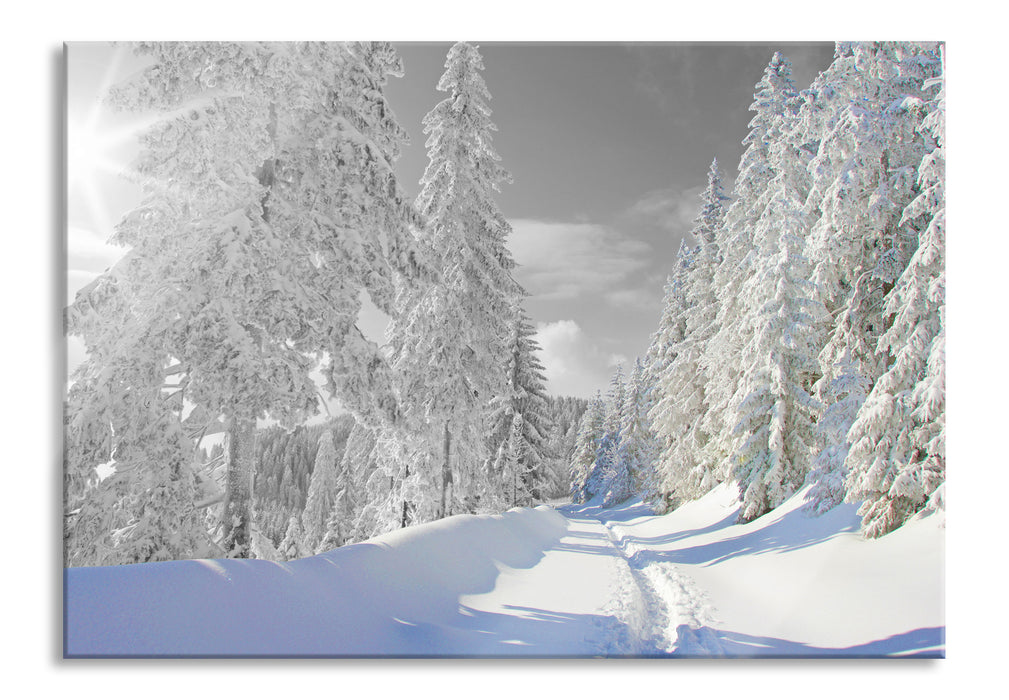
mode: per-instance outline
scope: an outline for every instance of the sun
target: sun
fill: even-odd
[[[114,151],[122,142],[119,134],[102,129],[97,118],[89,118],[80,122],[69,122],[67,132],[67,173],[69,189],[73,189],[93,183],[103,175],[118,175],[127,165],[114,157]]]
[[[124,61],[128,61],[128,51],[123,47],[110,47],[100,54],[102,61],[81,59],[74,64],[74,50],[86,57],[97,53],[102,47],[87,46],[79,49],[71,47],[71,79],[88,80],[87,97],[68,103],[66,130],[66,174],[68,215],[82,226],[108,236],[121,209],[118,199],[137,148],[137,137],[146,124],[138,115],[125,115],[114,111],[106,103],[105,98],[111,86],[122,79]]]

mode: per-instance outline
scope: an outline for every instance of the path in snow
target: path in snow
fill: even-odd
[[[502,571],[493,592],[464,598],[460,603],[475,610],[508,618],[548,620],[560,623],[553,628],[537,627],[535,640],[511,639],[517,653],[619,656],[663,656],[685,651],[710,655],[723,655],[714,635],[702,628],[711,622],[705,595],[672,564],[653,562],[635,556],[638,550],[621,539],[613,530],[613,524],[652,516],[651,510],[636,503],[628,507],[604,510],[594,506],[565,506],[559,509],[570,525],[560,541],[545,551],[543,559],[530,569]]]

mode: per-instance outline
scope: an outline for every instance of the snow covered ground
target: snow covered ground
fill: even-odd
[[[611,510],[592,505],[517,509],[496,516],[459,516],[397,532],[314,557],[286,563],[259,561],[190,561],[65,570],[65,652],[67,656],[371,656],[806,656],[945,655],[943,515],[923,516],[878,541],[861,540],[853,506],[842,506],[818,519],[802,514],[802,492],[770,514],[746,525],[737,525],[735,490],[725,485],[671,514],[657,517],[636,501]]]

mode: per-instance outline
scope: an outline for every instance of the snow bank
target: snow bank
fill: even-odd
[[[400,531],[314,557],[283,563],[255,560],[198,560],[64,570],[64,648],[66,656],[319,656],[388,655],[409,656],[466,654],[473,631],[466,628],[466,611],[459,606],[460,596],[492,591],[500,570],[530,569],[567,530],[567,520],[551,508],[543,506],[491,516],[462,515]]]
[[[642,517],[611,524],[622,549],[636,568],[659,571],[689,582],[688,589],[703,594],[679,595],[680,620],[675,620],[676,654],[690,656],[866,656],[889,655],[943,656],[945,652],[944,591],[944,515],[941,510],[922,514],[889,535],[870,541],[860,536],[857,506],[844,504],[818,517],[808,517],[802,510],[807,490],[801,490],[779,508],[747,524],[735,524],[739,506],[735,485],[724,484],[666,516]]]

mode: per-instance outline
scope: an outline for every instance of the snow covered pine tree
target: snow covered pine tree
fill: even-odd
[[[463,42],[451,47],[437,88],[450,94],[424,118],[429,160],[416,206],[426,220],[422,236],[440,261],[441,283],[407,294],[391,325],[392,364],[397,374],[404,408],[404,424],[386,429],[379,438],[380,464],[395,489],[403,490],[401,525],[432,520],[456,513],[493,509],[493,503],[480,501],[498,489],[488,472],[487,433],[488,401],[507,392],[505,373],[514,302],[525,294],[512,277],[514,262],[505,244],[510,228],[493,199],[493,192],[510,179],[493,147],[490,96],[480,72],[484,67],[478,48]]]
[[[138,78],[114,90],[114,101],[123,107],[157,112],[164,116],[143,138],[143,150],[135,170],[144,189],[144,202],[119,225],[111,242],[131,247],[125,258],[79,294],[67,313],[68,333],[81,336],[92,360],[75,378],[82,387],[68,414],[67,468],[70,475],[92,473],[98,455],[83,446],[105,443],[103,463],[123,451],[122,434],[109,429],[118,423],[149,422],[149,412],[128,413],[133,402],[121,400],[123,393],[156,396],[167,376],[185,399],[228,426],[229,465],[220,543],[228,557],[248,557],[252,524],[253,441],[256,421],[266,416],[293,424],[316,412],[319,392],[309,374],[321,356],[328,355],[323,371],[329,386],[354,411],[380,419],[397,411],[383,357],[355,326],[364,290],[381,310],[391,314],[397,289],[426,276],[425,256],[408,228],[418,220],[394,178],[392,164],[405,137],[381,93],[387,77],[403,71],[390,45],[378,43],[139,43],[135,49],[153,62]],[[88,375],[127,380],[111,394]],[[141,501],[150,499],[135,479],[128,489]],[[87,421],[82,416],[118,413],[115,421]]]

